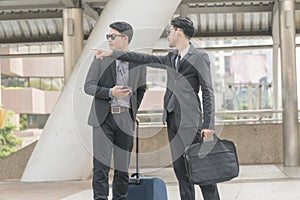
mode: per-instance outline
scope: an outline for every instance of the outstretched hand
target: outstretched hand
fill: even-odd
[[[101,59],[101,61],[104,57],[111,56],[112,56],[112,50],[99,49],[95,48],[92,48],[90,49],[96,51],[96,55],[95,53],[97,59]]]

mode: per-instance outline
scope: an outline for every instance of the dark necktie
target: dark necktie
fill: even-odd
[[[176,61],[175,66],[176,71],[178,71],[179,67],[179,63],[181,58],[181,56],[179,53],[176,59],[177,59],[177,63]]]

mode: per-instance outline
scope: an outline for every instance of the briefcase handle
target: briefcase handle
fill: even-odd
[[[204,134],[200,133],[199,135],[197,132],[197,135],[193,143],[193,144],[196,143],[203,143],[204,141]],[[211,140],[219,140],[219,138],[217,134],[215,133],[213,133],[213,139]]]

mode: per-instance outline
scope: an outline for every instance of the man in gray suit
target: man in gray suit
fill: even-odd
[[[96,49],[96,57],[100,59],[107,56],[118,57],[119,59],[148,65],[154,67],[166,69],[168,78],[167,83],[167,89],[164,98],[164,107],[163,122],[167,122],[167,128],[173,162],[173,166],[179,185],[181,200],[195,200],[195,193],[194,186],[190,181],[185,166],[183,154],[186,147],[192,143],[197,142],[203,133],[204,137],[214,134],[214,121],[215,109],[209,57],[205,51],[196,49],[191,45],[190,40],[194,33],[194,29],[193,22],[188,18],[179,16],[172,20],[168,35],[169,47],[176,47],[176,49],[163,56],[158,56],[133,52],[116,50],[111,51],[100,49]],[[200,186],[204,200],[220,200],[216,183],[211,185]],[[203,109],[202,108],[200,99],[198,95],[201,88]]]
[[[86,77],[84,88],[86,93],[94,97],[92,104],[88,122],[93,128],[93,191],[95,200],[107,200],[109,193],[109,189],[108,176],[110,168],[112,154],[114,154],[113,200],[125,200],[127,196],[129,176],[128,175],[128,170],[133,143],[133,134],[136,114],[146,90],[146,69],[143,67],[135,67],[136,64],[112,58],[107,58],[100,60],[95,58],[92,63]],[[133,35],[133,30],[130,24],[123,22],[110,23],[110,30],[106,37],[108,41],[110,49],[127,50]]]

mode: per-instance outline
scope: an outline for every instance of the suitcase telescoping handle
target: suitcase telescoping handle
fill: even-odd
[[[139,179],[139,161],[138,157],[139,151],[139,120],[140,119],[136,118],[136,178]]]
[[[130,183],[139,184],[140,184],[140,177],[142,177],[142,176],[139,172],[139,161],[138,157],[139,151],[139,119],[136,119],[136,172],[131,175],[131,177],[134,179],[130,179]]]

